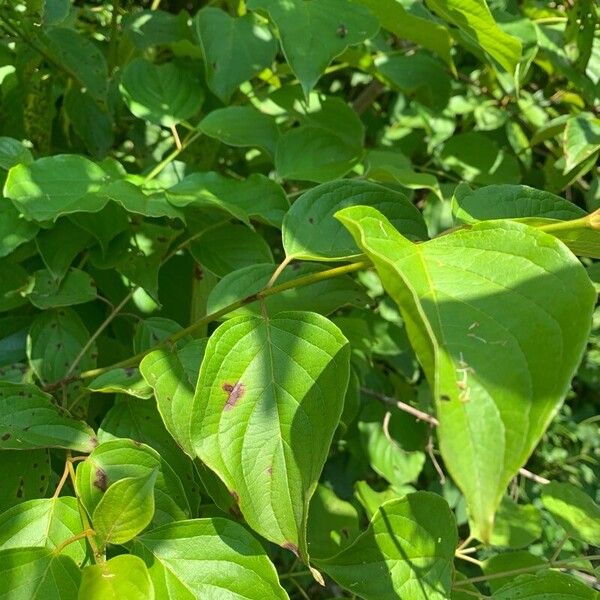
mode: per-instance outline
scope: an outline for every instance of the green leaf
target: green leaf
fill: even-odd
[[[277,142],[279,138],[279,131],[275,119],[271,116],[263,113],[252,106],[230,106],[212,111],[201,121],[198,127],[204,134],[217,139],[230,146],[244,147],[248,146],[262,148],[272,156],[274,156]]]
[[[378,32],[379,22],[367,8],[352,3],[347,0],[321,0],[317,2],[302,0],[250,0],[247,4],[248,9],[266,11],[277,28],[281,45],[286,59],[294,73],[299,79],[306,97],[331,61],[349,47],[358,44],[374,36]]]
[[[22,217],[17,209],[7,200],[0,198],[0,258],[9,255],[18,247],[34,238],[38,231],[37,225],[27,221]]]
[[[77,470],[77,487],[80,499],[89,514],[94,514],[105,495],[112,486],[126,478],[140,478],[153,476],[155,510],[150,518],[155,526],[169,522],[189,518],[191,511],[181,481],[173,469],[157,451],[147,446],[131,440],[115,440],[101,443],[90,455],[87,459],[79,464]]]
[[[86,158],[76,155],[59,155],[41,158],[29,164],[19,164],[11,168],[8,174],[4,189],[4,195],[12,200],[17,209],[29,220],[42,221],[50,220],[55,221],[59,216],[76,212],[98,212],[105,206],[108,198],[95,194],[109,178],[106,172],[100,167]]]
[[[566,123],[563,140],[563,149],[565,158],[564,173],[567,173],[586,160],[600,149],[600,119],[594,117],[592,114],[585,113],[569,119]]]
[[[222,479],[229,490],[239,501],[240,510],[251,527],[266,538],[292,551],[307,561],[306,528],[309,501],[319,477],[341,414],[349,373],[349,346],[340,331],[327,319],[316,313],[281,313],[268,321],[252,317],[239,317],[222,324],[210,337],[200,371],[190,426],[191,436],[197,456]]]
[[[569,536],[595,546],[600,546],[600,507],[583,491],[568,483],[551,482],[542,489],[542,502],[544,507],[556,520]]]
[[[0,489],[0,512],[27,500],[38,498],[46,493],[51,472],[49,455],[47,450],[39,449],[26,451],[20,450],[3,450],[0,454],[0,467],[2,474],[2,485]]]
[[[512,600],[516,599],[537,600],[546,600],[550,597],[554,600],[597,600],[598,592],[586,585],[576,578],[566,574],[553,571],[548,571],[535,574],[528,574],[518,576],[495,592],[493,598],[495,600]]]
[[[527,459],[562,402],[584,350],[596,295],[582,265],[559,241],[539,231],[514,222],[483,222],[467,230],[460,230],[422,244],[413,244],[396,231],[384,216],[371,207],[346,208],[336,215],[347,227],[375,265],[388,293],[398,303],[412,344],[432,388],[440,424],[438,431],[441,452],[448,470],[467,498],[470,514],[484,542],[490,540],[495,512],[510,480]],[[548,344],[539,345],[541,336]]]
[[[513,548],[520,548],[528,546],[542,535],[542,525],[541,514],[538,508],[531,504],[517,504],[505,495],[502,500],[495,517],[493,529],[489,544],[495,546]],[[479,538],[476,525],[471,528],[471,536]]]
[[[317,186],[306,192],[296,200],[284,219],[283,228],[283,244],[287,256],[304,260],[336,261],[360,256],[360,251],[350,235],[333,216],[337,211],[348,206],[365,205],[376,207],[385,214],[399,230],[412,239],[427,239],[427,231],[422,216],[416,207],[401,193],[370,182],[351,180],[342,180]]]
[[[453,515],[445,501],[439,495],[427,492],[416,492],[401,499],[388,501],[380,507],[370,523],[367,531],[360,535],[352,545],[331,558],[315,561],[318,566],[323,569],[341,586],[367,600],[394,600],[400,597],[415,600],[445,600],[449,597],[452,580],[454,552],[457,544],[457,533]]]
[[[398,492],[391,486],[381,491],[375,491],[366,481],[357,481],[355,484],[355,496],[365,510],[367,517],[371,520],[378,510],[381,505],[388,501],[398,499],[405,495],[404,491]],[[409,491],[414,492],[413,487]]]
[[[157,349],[143,358],[140,364],[140,371],[147,383],[151,386],[155,393],[159,412],[168,431],[188,456],[194,457],[194,449],[190,436],[191,410],[196,382],[206,346],[206,340],[200,339],[191,342],[175,352],[168,349]]]
[[[250,79],[263,69],[270,66],[277,51],[277,44],[270,31],[256,21],[252,14],[236,18],[230,16],[223,10],[211,7],[205,7],[198,12],[194,20],[196,31],[202,47],[208,87],[226,104],[240,84]]]
[[[28,547],[36,547],[54,550],[66,541],[80,533],[84,530],[79,511],[77,498],[71,497],[59,497],[57,498],[34,499],[17,505],[0,515],[0,551],[11,548]],[[82,563],[86,556],[86,544],[82,538],[67,545],[61,551],[61,555],[67,555],[78,564]]]
[[[184,11],[174,14],[165,11],[145,9],[127,13],[124,17],[122,24],[125,35],[130,38],[136,47],[143,50],[153,46],[163,46],[173,44],[181,40],[192,40],[189,22],[189,15]]]
[[[488,186],[473,190],[466,184],[459,184],[455,190],[452,200],[454,217],[458,223],[473,223],[486,220],[514,218],[535,217],[563,220],[572,220],[586,215],[585,211],[573,203],[547,191],[538,190],[529,186],[505,184]]]
[[[82,452],[91,452],[97,443],[93,430],[86,423],[74,419],[61,412],[51,401],[51,397],[32,385],[0,382],[0,450],[7,449],[26,450],[36,448],[53,447],[71,449]]]
[[[328,557],[335,554],[345,547],[352,543],[359,533],[359,513],[353,505],[337,497],[333,490],[323,485],[319,484],[310,503],[307,535],[310,554],[316,557]]]
[[[295,288],[264,298],[263,302],[268,314],[272,316],[284,311],[309,310],[327,315],[344,306],[365,306],[370,301],[363,288],[349,276],[344,276],[313,283],[311,285]],[[208,314],[214,313],[236,301],[264,289],[276,269],[273,264],[256,264],[237,270],[223,277],[212,290],[208,298],[207,309]],[[322,266],[306,263],[298,263],[285,268],[277,279],[277,284],[282,284],[295,279],[324,271]],[[227,319],[243,315],[261,315],[261,307],[259,303],[252,303],[222,316]]]
[[[395,0],[354,0],[367,7],[380,20],[382,27],[393,33],[401,39],[407,39],[415,42],[419,45],[436,53],[454,70],[454,66],[451,54],[451,38],[448,28],[444,25],[433,20],[421,5],[404,7],[402,3]]]
[[[89,334],[78,314],[69,308],[61,308],[47,311],[36,317],[29,331],[27,342],[27,356],[31,367],[42,383],[48,384],[56,383],[65,377],[70,367],[89,341]],[[84,353],[78,364],[69,375],[76,375],[85,370],[94,368],[96,364],[96,349],[93,343]]]
[[[138,398],[147,399],[152,397],[153,391],[143,379],[138,369],[132,367],[130,368],[124,368],[112,369],[100,375],[85,386],[91,391],[102,393],[124,393]]]
[[[310,126],[301,126],[290,130],[281,136],[277,145],[275,160],[276,170],[281,178],[324,182],[344,176],[360,159],[362,155],[362,146],[353,144],[349,144],[337,133],[333,133],[320,127]],[[313,4],[312,0],[306,4]]]
[[[204,97],[203,88],[190,71],[173,62],[156,65],[145,59],[137,58],[125,66],[121,79],[120,90],[123,98],[128,107],[135,116],[165,127],[171,127],[195,115],[201,107]]]
[[[181,598],[201,598],[205,600],[235,600],[243,598],[250,600],[288,600],[288,596],[279,583],[275,569],[259,541],[242,526],[228,519],[215,518],[184,521],[163,526],[137,537],[133,546],[133,553],[141,557],[150,565],[149,569],[157,597],[166,600],[177,600]]]
[[[156,469],[141,477],[126,477],[115,482],[107,489],[94,510],[92,517],[93,527],[103,549],[108,544],[122,544],[132,539],[147,527],[152,520],[155,508],[154,499],[154,486],[157,475]]]
[[[13,138],[0,136],[0,169],[8,170],[15,165],[21,163],[28,163],[33,161],[33,157],[29,149],[24,146],[21,142]]]
[[[26,270],[20,265],[14,263],[10,260],[0,260],[0,312],[7,311],[25,304],[26,300],[23,295],[29,289],[30,283],[30,277]]]
[[[218,209],[247,224],[251,217],[276,227],[280,227],[285,213],[290,206],[282,188],[275,182],[260,174],[253,174],[245,180],[230,179],[216,172],[193,173],[166,191],[167,199],[176,207],[189,207],[195,209]]]
[[[468,41],[480,47],[510,74],[514,75],[521,57],[522,45],[519,39],[504,32],[495,21],[485,0],[426,0],[426,4],[429,6],[445,20],[459,28],[466,37]]]
[[[485,575],[495,575],[503,573],[509,573],[502,578],[498,576],[486,582],[492,594],[505,585],[513,580],[514,575],[511,574],[512,570],[533,567],[545,564],[544,559],[533,555],[523,550],[519,551],[505,552],[491,557],[484,562],[482,568]]]
[[[71,269],[66,275],[62,282],[57,281],[48,270],[44,269],[33,273],[33,287],[27,297],[34,306],[43,310],[51,308],[68,306],[90,302],[97,298],[96,284],[87,273],[78,269]]]
[[[146,565],[139,557],[125,554],[115,557],[102,564],[90,565],[83,570],[81,584],[78,596],[80,600],[143,600],[155,600],[154,588]]]
[[[48,40],[48,49],[63,69],[71,75],[79,87],[83,88],[101,105],[105,105],[108,91],[108,67],[103,54],[95,43],[77,31],[70,28],[56,27],[51,29],[46,33]]]
[[[81,575],[78,567],[68,556],[56,555],[44,548],[12,548],[0,551],[0,599],[5,600],[77,600]]]

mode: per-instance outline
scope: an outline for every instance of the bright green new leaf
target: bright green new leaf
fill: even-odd
[[[562,573],[548,570],[533,574],[519,575],[494,593],[493,600],[513,600],[517,599],[530,600],[567,600],[598,600],[599,593],[592,588],[587,586],[575,577]]]
[[[273,262],[273,257],[269,246],[262,236],[243,225],[227,223],[218,227],[208,229],[193,242],[190,247],[191,254],[199,264],[219,277],[223,277],[233,271],[259,263]]]
[[[86,272],[78,269],[70,269],[62,281],[58,281],[48,270],[44,269],[34,272],[33,277],[33,286],[27,297],[34,306],[43,310],[53,308],[80,304],[92,301],[97,298],[96,284]]]
[[[21,245],[29,241],[35,237],[38,231],[37,225],[28,221],[21,217],[19,211],[15,208],[11,202],[6,199],[0,198],[0,258],[10,254]]]
[[[35,386],[27,384],[14,384],[0,381],[0,450],[5,449],[26,450],[36,448],[53,447],[71,449],[82,452],[91,452],[97,443],[93,430],[85,423],[74,419],[61,411],[51,400],[51,396],[43,392]]]
[[[182,483],[176,473],[161,455],[150,447],[131,440],[115,440],[102,443],[77,467],[77,488],[82,503],[90,515],[94,514],[100,502],[111,487],[125,478],[133,478],[148,477],[154,473],[154,496],[155,512],[150,518],[155,526],[168,522],[189,518],[191,512]]]
[[[81,583],[78,600],[155,600],[154,588],[146,565],[139,557],[125,554],[114,557],[103,564],[89,565],[83,570]]]
[[[300,82],[304,91],[307,96],[330,62],[349,46],[359,44],[372,37],[378,32],[379,24],[374,15],[365,7],[352,3],[347,0],[320,0],[316,2],[312,0],[250,0],[246,6],[251,10],[258,10],[267,12],[277,28],[281,45],[287,61]]]
[[[156,469],[141,477],[126,477],[115,482],[107,489],[94,510],[92,517],[92,522],[94,530],[102,548],[109,544],[122,544],[132,539],[142,531],[151,523],[155,508],[154,495],[154,486],[158,472]]]
[[[337,327],[325,318],[314,313],[290,312],[272,318],[240,317],[225,322],[210,337],[200,371],[190,426],[191,436],[197,456],[220,477],[239,503],[240,510],[251,527],[266,538],[292,551],[308,562],[306,523],[309,503],[327,456],[330,444],[341,414],[349,373],[349,345]]]
[[[569,119],[566,124],[563,137],[563,148],[565,159],[564,173],[567,173],[594,154],[600,150],[600,120],[589,113],[585,113]]]
[[[360,255],[360,251],[350,235],[334,217],[335,213],[345,207],[357,205],[373,206],[385,214],[397,228],[410,238],[420,240],[427,238],[427,230],[422,216],[416,207],[401,193],[370,182],[349,180],[341,180],[317,186],[306,192],[296,200],[286,215],[283,224],[283,244],[287,257],[305,260],[334,261],[353,258]]]
[[[27,339],[27,356],[31,367],[39,379],[45,384],[57,382],[66,376],[75,360],[83,353],[76,367],[72,369],[70,375],[77,374],[82,371],[96,367],[96,349],[94,344],[87,346],[90,336],[79,316],[70,307],[45,311],[36,317],[29,331]]]
[[[344,306],[351,305],[361,307],[369,303],[369,299],[364,289],[355,280],[348,276],[313,282],[311,285],[290,289],[264,298],[263,302],[268,314],[272,317],[279,312],[301,310],[309,310],[327,315]],[[231,273],[222,278],[209,294],[206,311],[210,314],[223,309],[230,304],[265,288],[275,270],[274,264],[255,264]],[[277,280],[277,285],[323,271],[323,266],[306,263],[298,263],[285,268]],[[254,302],[222,316],[225,318],[232,318],[236,316],[261,314],[261,304]]]
[[[45,548],[12,548],[0,551],[0,600],[77,600],[81,574],[79,569],[72,559],[64,555],[55,555],[49,550]]]
[[[561,242],[537,230],[518,223],[489,221],[417,245],[406,240],[375,208],[354,206],[337,214],[375,265],[386,289],[400,307],[407,332],[432,389],[440,423],[438,430],[441,452],[448,469],[468,500],[470,515],[483,541],[490,541],[495,511],[509,482],[530,455],[563,400],[582,355],[589,331],[596,294],[584,268]]]
[[[8,174],[4,189],[4,195],[12,200],[17,209],[28,219],[37,221],[56,220],[59,216],[76,212],[98,212],[107,204],[107,198],[101,195],[95,194],[109,178],[106,172],[99,166],[83,156],[75,155],[56,155],[42,158],[28,164],[19,164],[11,168]]]
[[[372,519],[366,532],[359,536],[352,545],[331,558],[315,561],[318,567],[322,568],[338,583],[346,589],[366,600],[395,600],[399,598],[414,600],[445,600],[449,597],[452,580],[454,551],[457,543],[457,532],[453,514],[444,499],[439,495],[427,492],[418,492],[397,500],[391,500],[383,504]]]
[[[522,45],[519,39],[503,31],[495,21],[485,0],[425,0],[427,4],[445,20],[459,28],[469,41],[480,47],[510,74],[514,75],[521,57]]]
[[[277,142],[279,138],[279,130],[274,118],[261,112],[252,106],[230,106],[212,111],[201,121],[198,127],[204,134],[217,139],[230,146],[248,147],[258,147],[267,151],[270,155],[274,157]]]
[[[125,66],[121,79],[120,90],[124,100],[131,112],[137,117],[165,127],[172,127],[180,122],[193,116],[200,110],[204,97],[204,92],[199,82],[190,71],[183,68],[172,62],[156,65],[142,58],[137,58]]]
[[[13,506],[26,501],[44,496],[47,490],[51,471],[49,455],[47,449],[37,449],[33,450],[3,450],[0,454],[0,471],[2,475],[2,485],[0,489],[0,513]]]
[[[71,538],[81,533],[84,529],[79,511],[78,503],[75,497],[64,497],[34,499],[17,505],[0,515],[0,550],[23,547],[39,547],[53,550]],[[77,564],[81,564],[86,556],[86,547],[85,540],[81,539],[68,544],[61,550],[61,554],[71,557]]]
[[[458,223],[474,223],[480,221],[499,219],[510,219],[534,217],[562,220],[570,220],[582,217],[586,215],[585,211],[573,203],[552,193],[523,185],[513,185],[509,184],[491,185],[473,190],[466,184],[460,184],[456,187],[452,200],[454,217]]]
[[[85,386],[91,391],[103,393],[123,393],[140,398],[147,399],[151,398],[153,394],[152,390],[144,380],[137,368],[132,367],[130,368],[124,368],[112,369],[100,375]]]
[[[542,493],[542,502],[545,507],[570,536],[594,546],[600,546],[600,508],[591,497],[581,490],[568,483],[553,482],[543,488]]]
[[[214,518],[183,521],[163,526],[137,537],[133,545],[133,553],[141,557],[150,565],[149,570],[157,598],[168,600],[199,598],[203,600],[288,600],[288,596],[279,583],[275,569],[260,542],[244,527],[228,519]]]
[[[256,21],[253,14],[235,18],[218,8],[206,7],[198,12],[194,21],[203,52],[208,84],[211,89],[223,102],[227,102],[240,84],[250,79],[263,69],[270,66],[277,51],[277,43],[268,29]]]

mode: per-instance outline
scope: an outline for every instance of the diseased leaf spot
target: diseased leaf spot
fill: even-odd
[[[204,272],[201,266],[196,263],[194,266],[194,278],[198,281],[199,281],[203,280],[204,276]]]
[[[284,548],[291,551],[292,552],[298,557],[299,557],[299,551],[298,546],[291,542],[286,542],[281,546]]]
[[[231,492],[230,490],[230,495],[231,495],[233,499],[236,504],[239,504],[239,495],[236,491],[232,490]]]
[[[348,33],[348,29],[347,28],[344,24],[340,24],[337,29],[337,33],[338,37],[342,39],[346,37]]]
[[[92,484],[103,492],[107,490],[107,476],[105,471],[100,468],[96,468],[96,475],[94,480]]]
[[[226,411],[230,410],[236,405],[238,401],[243,395],[245,391],[245,386],[239,381],[234,384],[226,383],[222,385],[222,390],[228,393],[228,397],[223,410]]]
[[[11,438],[11,434],[8,432],[1,436],[2,441],[6,441]]]

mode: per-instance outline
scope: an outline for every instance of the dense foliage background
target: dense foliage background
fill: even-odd
[[[595,0],[294,0],[130,1],[0,1],[0,432],[0,598],[15,599],[364,598],[368,599],[597,598],[600,537],[600,316],[594,310],[599,256],[600,47],[599,10]]]

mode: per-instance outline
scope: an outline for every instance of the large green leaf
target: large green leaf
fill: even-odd
[[[77,600],[81,575],[79,569],[72,559],[64,555],[56,555],[46,548],[12,548],[0,551],[0,600]]]
[[[399,598],[414,600],[445,600],[449,597],[452,580],[454,551],[457,543],[457,532],[453,515],[444,499],[439,495],[427,492],[416,492],[401,499],[389,501],[380,506],[370,523],[367,531],[360,535],[352,545],[331,558],[315,561],[317,565],[328,573],[337,583],[365,600],[395,600]]]
[[[201,85],[191,72],[172,62],[156,65],[142,58],[138,58],[127,64],[123,71],[120,88],[124,101],[135,116],[166,127],[174,126],[181,121],[192,117],[201,107],[204,95]]]
[[[148,563],[157,598],[168,600],[199,598],[203,600],[287,600],[288,596],[279,583],[275,569],[259,541],[242,526],[227,519],[216,518],[184,521],[163,526],[137,537],[133,545],[133,552]]]
[[[154,588],[146,565],[139,557],[130,555],[119,555],[102,564],[90,565],[83,570],[81,585],[79,591],[79,600],[155,600]]]
[[[480,47],[509,73],[514,74],[521,57],[522,45],[519,39],[503,31],[495,21],[485,0],[426,0],[427,4],[444,19],[459,28],[469,41]]]
[[[105,548],[106,544],[122,544],[132,539],[149,525],[153,517],[155,506],[153,490],[157,475],[157,469],[138,477],[126,477],[115,482],[106,491],[95,508],[92,517],[92,523],[101,548]]]
[[[277,28],[281,45],[287,61],[294,73],[298,78],[306,95],[308,94],[331,61],[349,46],[358,44],[376,35],[379,25],[378,21],[368,9],[345,0],[321,0],[317,2],[310,0],[251,0],[247,3],[248,9],[266,11]]]
[[[146,477],[156,471],[154,486],[155,510],[151,521],[157,526],[167,522],[189,518],[191,514],[183,486],[177,474],[160,454],[148,446],[129,440],[115,440],[102,443],[94,450],[86,460],[80,463],[77,469],[77,486],[80,499],[89,514],[94,513],[106,490],[115,483],[127,477]]]
[[[334,217],[335,213],[345,207],[357,205],[373,206],[385,214],[397,228],[410,238],[419,240],[427,238],[427,230],[422,216],[416,207],[401,193],[370,182],[350,180],[342,180],[316,186],[297,199],[284,218],[283,229],[283,244],[287,257],[308,260],[335,261],[360,256],[360,251],[350,235]]]
[[[191,437],[198,457],[220,477],[239,503],[240,510],[251,527],[266,538],[294,552],[307,562],[306,525],[309,503],[328,453],[330,443],[341,414],[349,373],[349,345],[340,331],[327,319],[314,313],[290,312],[265,320],[254,317],[239,317],[222,324],[209,339],[204,360],[201,366],[190,425]]]
[[[407,331],[433,391],[439,420],[438,436],[445,464],[467,499],[471,516],[484,542],[490,539],[494,515],[508,482],[526,461],[563,400],[586,343],[596,295],[583,267],[561,242],[533,228],[510,222],[485,222],[417,245],[408,241],[374,208],[357,206],[337,213],[377,268],[385,288],[400,307]]]
[[[84,422],[73,419],[59,409],[52,401],[51,396],[32,385],[0,382],[0,449],[13,449],[24,450],[43,447],[52,447],[72,449],[82,452],[91,452],[97,443],[93,430]]]
[[[251,78],[264,68],[269,67],[275,56],[277,49],[277,44],[270,31],[256,21],[253,15],[234,18],[219,8],[205,7],[196,14],[195,21],[196,31],[202,46],[208,84],[211,89],[223,102],[227,102],[240,84]]]
[[[106,172],[99,166],[82,156],[74,155],[56,155],[42,158],[28,164],[20,163],[9,170],[4,189],[4,195],[12,200],[16,207],[27,219],[36,221],[55,220],[62,215],[77,212],[99,212],[106,204],[108,198],[95,194],[109,178]]]
[[[81,533],[84,529],[79,511],[77,499],[73,497],[60,497],[56,498],[35,499],[17,505],[0,515],[0,550],[23,547],[40,547],[53,550],[67,540]],[[77,540],[65,546],[60,553],[70,557],[80,565],[86,556],[86,545],[84,540]]]
[[[542,493],[542,502],[545,507],[570,536],[594,546],[600,546],[600,507],[583,491],[568,483],[553,482],[543,488]]]

